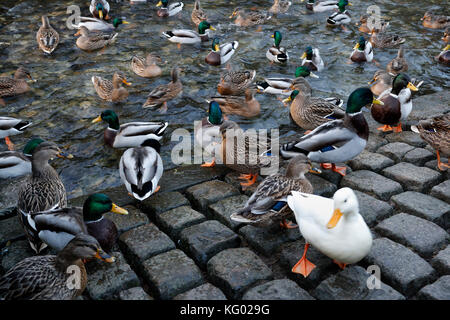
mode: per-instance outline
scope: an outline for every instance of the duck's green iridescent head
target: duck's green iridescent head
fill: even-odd
[[[162,6],[160,7],[167,8],[168,6],[168,0],[160,0],[157,4],[156,6],[158,7]]]
[[[113,23],[112,23],[115,28],[116,28],[121,24],[128,24],[130,23],[122,18],[114,18],[113,21]]]
[[[413,91],[418,91],[417,87],[416,87],[412,84],[411,79],[406,73],[400,73],[393,79],[393,83],[392,88],[393,86],[392,92],[393,94],[398,95],[402,89],[408,88]]]
[[[365,49],[366,41],[364,37],[365,36],[360,36],[357,43],[354,48],[354,50],[358,49],[360,51],[364,51]]]
[[[270,37],[274,38],[274,43],[277,48],[279,47],[282,40],[282,36],[281,32],[277,31],[274,31],[274,34]]]
[[[299,66],[301,67],[297,67],[295,73],[295,77],[306,77],[310,76],[311,72],[308,67],[303,66]]]
[[[351,93],[348,99],[347,104],[346,113],[350,114],[360,112],[362,108],[370,104],[378,104],[383,105],[384,103],[376,99],[373,95],[372,91],[368,88],[358,88]]]
[[[221,109],[219,105],[216,101],[211,101],[209,107],[209,112],[208,110],[209,115],[208,116],[208,120],[211,124],[216,125],[220,125],[223,121],[222,117],[222,113]]]
[[[31,156],[36,148],[40,143],[44,142],[45,141],[39,138],[33,138],[35,139],[31,139],[25,146],[23,150],[23,154],[27,156]]]
[[[291,92],[290,96],[282,101],[285,105],[286,104],[292,101],[296,98],[299,93],[299,90],[296,89]]]
[[[216,52],[219,52],[220,50],[220,42],[218,38],[214,38],[212,42],[212,50]]]
[[[304,53],[303,54],[301,58],[302,59],[312,60],[313,54],[313,48],[311,46],[307,46]]]
[[[95,193],[88,197],[85,201],[83,207],[83,217],[86,222],[99,220],[104,214],[111,211],[112,212],[125,215],[129,212],[113,203],[107,195],[100,193]]]
[[[104,8],[102,4],[103,3],[98,2],[100,3],[97,3],[96,8],[97,12],[98,12],[100,20],[101,18],[102,20],[104,15],[103,12]]]
[[[206,30],[210,29],[214,31],[216,30],[215,28],[211,26],[209,22],[205,21],[202,21],[198,26],[198,33],[201,34],[205,34]]]
[[[344,12],[345,11],[345,7],[348,5],[352,6],[352,4],[347,1],[349,0],[340,0],[338,4],[339,10],[340,12]]]
[[[93,120],[92,119],[92,123],[96,123],[102,121],[102,120],[108,123],[110,129],[118,130],[120,129],[119,120],[117,114],[112,110],[106,110],[102,112],[100,116],[99,116]]]

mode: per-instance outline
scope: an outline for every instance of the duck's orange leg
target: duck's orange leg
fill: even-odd
[[[312,271],[316,266],[312,263],[306,259],[306,254],[309,247],[309,243],[306,243],[304,248],[304,252],[302,257],[292,269],[291,271],[294,273],[298,273],[304,275],[302,276],[307,277]]]
[[[402,126],[400,121],[397,126],[393,127],[393,131],[399,133],[397,132],[402,132]]]
[[[332,167],[332,171],[336,172],[342,175],[343,176],[347,175],[346,174],[346,167],[344,166],[336,166],[333,162]]]
[[[332,164],[330,163],[321,163],[320,166],[324,169],[332,169]]]
[[[280,226],[283,228],[288,229],[294,229],[298,227],[298,225],[286,219],[284,219],[280,222]]]
[[[344,270],[347,264],[339,262],[340,261],[333,260],[333,262],[339,266],[342,270]]]
[[[203,167],[214,167],[215,165],[215,158],[213,158],[211,162],[207,163],[209,162],[206,162],[200,166]]]
[[[162,187],[158,186],[157,187],[154,192],[153,194],[157,193],[161,188]]]
[[[450,159],[450,157],[448,161],[449,161],[448,165],[440,161],[440,155],[438,150],[436,150],[437,156],[438,167],[441,171],[445,171],[446,169],[444,168],[450,168]]]
[[[391,126],[387,125],[383,125],[385,126],[382,126],[376,129],[379,130],[380,130],[384,132],[392,131],[393,130]]]
[[[12,151],[14,150],[14,144],[12,142],[9,137],[5,137],[5,142],[8,147],[9,150]]]
[[[258,174],[250,174],[248,179],[244,179],[248,181],[246,182],[242,182],[240,183],[242,187],[247,187],[253,185],[255,183],[258,176]]]

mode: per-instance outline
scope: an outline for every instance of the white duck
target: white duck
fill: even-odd
[[[301,232],[306,241],[303,255],[296,265],[292,268],[292,272],[301,274],[306,278],[316,266],[306,259],[306,254],[310,244],[321,252],[332,259],[343,269],[348,264],[356,263],[365,257],[370,251],[372,244],[372,235],[370,230],[362,217],[359,213],[359,206],[357,198],[352,189],[348,188],[342,188],[335,192],[333,199],[330,199],[315,195],[294,191],[287,198],[288,204],[294,213]]]

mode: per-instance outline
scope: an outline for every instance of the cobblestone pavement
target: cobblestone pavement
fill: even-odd
[[[309,175],[316,194],[331,197],[338,188],[346,186],[353,188],[360,202],[360,211],[373,232],[374,240],[371,252],[362,261],[343,270],[312,247],[307,256],[317,266],[307,279],[290,271],[302,254],[304,241],[298,229],[284,231],[277,226],[261,229],[231,221],[229,216],[247,200],[253,189],[242,192],[236,174],[221,166],[201,169],[199,165],[182,166],[164,173],[161,183],[161,191],[142,203],[138,203],[128,196],[124,187],[104,190],[115,202],[129,210],[129,216],[110,214],[106,216],[115,222],[121,235],[113,255],[118,259],[114,264],[104,264],[94,261],[88,263],[88,285],[82,299],[150,300],[155,299],[387,299],[450,299],[450,172],[437,171],[435,152],[415,134],[409,131],[390,134],[376,132],[377,124],[366,114],[371,130],[369,144],[364,152],[348,163],[348,174],[343,179],[337,173],[325,172],[320,175]],[[1,268],[3,272],[25,257],[32,255],[14,212],[11,208],[0,211],[0,248],[9,240],[11,244],[3,250]],[[416,98],[407,128],[422,118],[449,111],[449,94],[440,93]],[[378,265],[381,271],[381,288],[368,290],[366,268],[371,265]],[[70,205],[82,205],[85,197],[70,199]]]

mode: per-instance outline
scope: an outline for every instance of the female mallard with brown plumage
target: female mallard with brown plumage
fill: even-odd
[[[234,23],[238,26],[244,27],[264,24],[267,20],[271,19],[271,16],[266,13],[259,11],[252,10],[250,11],[245,11],[240,8],[235,8],[233,12],[229,18],[231,19],[235,17],[236,17]]]
[[[180,78],[180,70],[178,67],[174,67],[171,72],[172,81],[167,84],[164,84],[157,87],[150,92],[145,103],[143,104],[143,108],[155,107],[163,104],[160,110],[162,113],[167,111],[167,101],[171,100],[177,96],[182,92],[183,87]]]
[[[127,82],[126,78],[123,73],[119,72],[115,72],[112,81],[106,79],[99,76],[93,76],[91,79],[95,89],[99,97],[107,101],[112,102],[117,102],[125,100],[128,96],[128,91],[122,86],[122,82],[130,87],[131,83]]]
[[[387,72],[392,73],[390,74],[396,75],[402,72],[406,72],[408,69],[408,64],[405,58],[404,57],[404,51],[403,46],[400,46],[397,55],[394,59],[389,62],[386,68]]]
[[[274,2],[272,6],[269,10],[269,12],[273,14],[286,13],[292,4],[292,2],[287,0],[274,0]]]
[[[432,119],[422,120],[415,126],[411,126],[411,130],[415,132],[420,134],[421,138],[432,146],[436,150],[438,166],[439,170],[444,170],[450,168],[450,113],[434,117]],[[441,162],[441,155],[449,159],[447,164]]]
[[[256,116],[260,114],[260,104],[254,95],[255,91],[248,87],[245,91],[245,98],[237,96],[216,96],[211,98],[210,101],[215,101],[219,104],[221,109],[223,113],[228,114],[235,114],[247,118],[251,118]]]
[[[427,11],[421,19],[423,26],[428,27],[426,28],[438,29],[445,28],[450,25],[450,18],[449,16],[441,15],[437,15],[431,12],[432,11]]]
[[[246,89],[252,84],[254,79],[256,75],[256,70],[246,71],[236,71],[228,70],[222,73],[217,89],[221,95],[239,95],[245,92]]]
[[[131,66],[132,70],[138,75],[142,77],[149,78],[160,76],[162,72],[161,68],[156,64],[162,62],[160,57],[151,53],[147,55],[145,60],[137,56],[132,57]]]
[[[35,256],[24,259],[15,265],[0,278],[0,300],[71,300],[76,298],[81,295],[87,284],[87,275],[83,260],[96,258],[109,263],[114,262],[114,258],[104,252],[95,238],[86,234],[81,233],[71,240],[64,249],[56,255]],[[73,279],[74,266],[78,267],[80,278],[79,286],[68,286],[68,283],[72,283]]]
[[[50,24],[47,16],[43,15],[42,18],[42,25],[39,29],[36,35],[36,39],[38,43],[39,47],[44,53],[51,54],[55,50],[58,45],[59,41],[59,34]]]
[[[394,76],[383,70],[380,70],[376,71],[371,81],[369,82],[368,83],[372,92],[375,96],[379,96],[384,92],[392,88],[392,83],[393,77]]]
[[[27,78],[32,80],[32,78],[29,71],[23,67],[19,67],[14,74],[14,78],[6,77],[0,77],[0,105],[5,105],[5,101],[1,97],[13,96],[24,93],[30,90],[30,88],[27,82]]]
[[[114,43],[118,34],[116,33],[103,33],[99,31],[95,32],[89,31],[85,26],[81,26],[78,31],[78,32],[73,35],[77,36],[81,36],[76,40],[76,46],[85,51],[92,51],[101,49],[108,45]]]
[[[196,0],[194,4],[194,7],[191,14],[191,18],[194,23],[198,26],[202,21],[206,21],[207,20],[207,16],[204,11],[201,7],[200,2],[199,0]]]
[[[382,32],[381,30],[374,28],[371,33],[370,42],[375,48],[389,48],[397,46],[405,42],[405,38],[403,38],[396,34],[389,34],[386,32]]]

